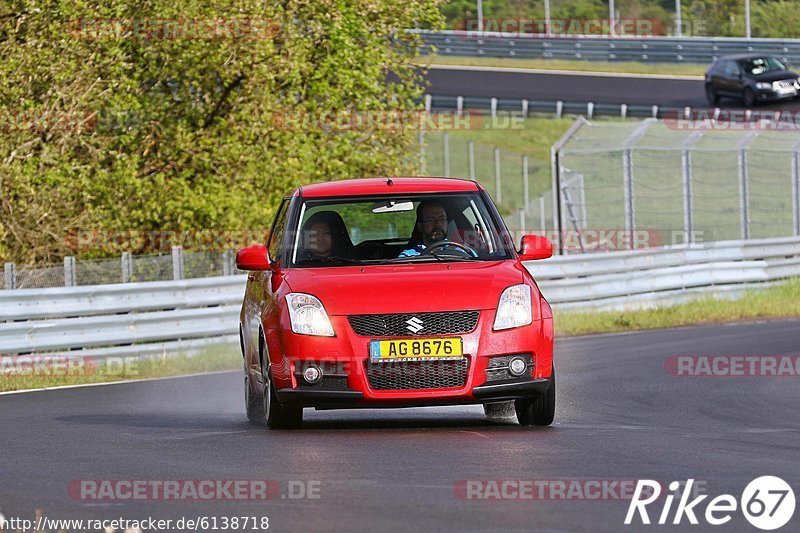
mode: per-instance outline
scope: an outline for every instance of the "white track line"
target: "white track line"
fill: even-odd
[[[41,392],[70,389],[96,387],[124,384],[152,382],[176,379],[223,374],[235,372],[240,372],[237,370],[225,370],[219,371],[173,376],[169,376],[154,378],[136,379],[106,382],[69,385],[30,389],[12,391],[0,392],[0,396],[20,394],[35,392]]]
[[[584,76],[616,78],[662,79],[682,80],[693,81],[700,81],[704,80],[704,76],[648,74],[620,73],[563,70],[557,70],[537,69],[509,67],[469,66],[447,65],[432,64],[428,69],[449,70],[460,70],[486,72],[505,72],[512,73],[545,74],[576,76]]]

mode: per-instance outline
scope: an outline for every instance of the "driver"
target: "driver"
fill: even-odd
[[[417,206],[417,220],[415,226],[417,231],[422,237],[422,242],[409,249],[404,250],[398,257],[411,257],[420,255],[425,248],[437,242],[447,241],[448,216],[444,206],[439,201],[433,200],[424,200]]]

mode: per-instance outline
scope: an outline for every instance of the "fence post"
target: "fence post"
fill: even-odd
[[[633,236],[633,232],[635,228],[635,212],[634,207],[633,184],[632,148],[628,147],[623,150],[623,168],[624,190],[625,231],[630,240],[631,246],[634,241]]]
[[[495,176],[495,189],[496,193],[495,198],[497,204],[502,204],[501,180],[500,167],[500,152],[499,148],[495,147],[494,150]]]
[[[529,212],[530,206],[529,192],[528,159],[528,155],[522,155],[522,176],[523,180],[524,202],[524,210],[526,214]]]
[[[425,147],[425,134],[424,129],[419,132],[419,152],[420,174],[422,176],[426,175]]]
[[[800,236],[800,152],[794,151],[792,154],[792,201],[793,211],[794,233],[795,236]]]
[[[444,172],[444,177],[450,177],[450,169],[449,146],[449,134],[445,131],[443,134],[443,150]]]
[[[524,209],[520,207],[519,211],[519,215],[520,221],[519,219],[520,227],[520,240],[518,244],[518,246],[522,244],[521,243],[522,235],[524,235],[526,230],[526,213]]]
[[[4,265],[4,290],[12,290],[16,289],[17,285],[16,272],[16,268],[15,263],[11,262],[6,262]]]
[[[122,283],[127,283],[131,282],[132,274],[132,257],[130,252],[123,252],[121,256],[121,261]]]
[[[77,285],[76,280],[76,267],[75,260],[74,256],[64,256],[64,275],[65,287],[73,287]]]
[[[232,252],[231,250],[225,250],[222,254],[223,276],[228,276],[232,275],[233,271],[231,264],[230,259]]]
[[[540,221],[540,228],[543,233],[546,231],[546,227],[545,204],[545,200],[544,195],[539,197]]]
[[[475,170],[474,147],[474,142],[470,140],[468,143],[468,155],[469,171],[469,175],[470,179],[474,180],[476,179],[475,174]]]
[[[682,165],[684,217],[684,231],[686,235],[686,242],[689,244],[694,244],[693,210],[692,177],[692,157],[691,148],[695,141],[703,135],[702,131],[696,131],[690,135],[682,145],[681,157]]]
[[[749,187],[747,146],[756,136],[757,132],[751,131],[739,142],[738,165],[739,178],[740,200],[741,224],[741,238],[745,240],[749,239],[750,229],[749,204]]]
[[[184,272],[183,251],[181,246],[172,246],[173,280],[179,280],[184,279]]]

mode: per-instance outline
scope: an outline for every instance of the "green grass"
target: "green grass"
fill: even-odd
[[[789,281],[767,289],[749,291],[741,298],[734,300],[721,300],[708,297],[684,304],[653,309],[621,312],[555,312],[555,322],[557,336],[566,336],[651,329],[658,329],[703,324],[755,319],[800,317],[800,278],[794,278]]]
[[[105,366],[101,363],[96,369],[87,364],[75,370],[61,369],[52,369],[49,373],[41,372],[27,374],[21,373],[0,373],[0,392],[82,384],[98,383],[166,377],[237,369],[242,367],[242,359],[237,345],[221,345],[206,348],[194,355],[180,354],[170,357],[129,360],[127,365],[118,358],[121,363]]]
[[[575,71],[672,75],[702,76],[708,66],[701,64],[673,64],[669,63],[657,64],[651,64],[636,62],[599,62],[580,60],[532,59],[499,58],[489,57],[466,57],[431,55],[418,58],[418,64],[470,66],[503,67],[549,70],[571,70]]]

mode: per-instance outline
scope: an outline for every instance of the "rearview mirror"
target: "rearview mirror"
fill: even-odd
[[[266,246],[262,244],[256,244],[241,249],[237,252],[236,259],[236,265],[239,270],[248,271],[263,271],[271,269],[271,263],[268,250]]]
[[[553,253],[553,246],[549,239],[540,235],[523,235],[520,252],[520,260],[523,261],[546,259],[552,257]]]

